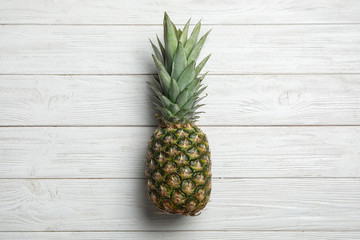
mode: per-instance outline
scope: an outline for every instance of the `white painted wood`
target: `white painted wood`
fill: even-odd
[[[156,72],[150,54],[152,52],[148,38],[154,39],[155,33],[162,34],[161,26],[54,26],[50,25],[40,26],[2,25],[0,29],[1,43],[0,74],[146,74]],[[206,69],[218,74],[306,73],[359,73],[360,57],[360,25],[248,25],[244,26],[215,26],[204,49],[203,55],[213,53]],[[202,30],[210,30],[209,25]]]
[[[213,174],[214,178],[225,177],[360,177],[360,152],[359,148],[360,136],[360,127],[248,127],[244,128],[222,127],[204,127],[204,131],[208,136],[212,153]],[[144,164],[148,139],[154,128],[141,127],[121,128],[108,127],[96,128],[74,128],[0,128],[0,178],[144,178]]]
[[[360,0],[284,0],[170,1],[59,0],[2,0],[0,6],[0,239],[222,239],[324,239],[360,239],[360,127],[343,125],[360,125]],[[203,32],[214,27],[202,55],[213,53],[206,70],[211,71],[207,79],[209,96],[200,123],[210,139],[214,178],[212,200],[200,217],[188,218],[156,214],[146,197],[143,175],[146,146],[154,124],[146,82],[155,71],[150,55],[151,49],[147,39],[162,34],[161,23],[164,9],[176,23],[184,23],[190,16],[196,21],[203,16]],[[68,127],[43,127],[64,125]]]
[[[248,231],[234,232],[236,231],[214,232],[215,231],[207,232],[202,231],[198,232],[192,232],[182,231],[180,232],[25,232],[4,232],[0,233],[0,238],[3,240],[43,240],[47,239],[56,240],[100,240],[98,239],[107,240],[132,239],[137,240],[154,240],[183,239],[196,240],[200,239],[209,240],[217,240],[221,239],[232,240],[292,240],[342,240],[347,239],[356,240],[360,239],[360,235],[359,232],[299,232],[268,231],[264,232]]]
[[[360,124],[360,75],[297,75],[221,76],[214,75],[206,77],[205,82],[208,86],[206,92],[210,95],[204,99],[205,105],[199,123],[203,125],[335,125]],[[151,106],[151,93],[145,81],[152,81],[152,76],[9,76],[0,76],[0,125],[157,125]]]
[[[137,0],[138,1],[91,0],[84,1],[78,0],[63,0],[59,1],[41,0],[29,0],[25,1],[19,0],[3,0],[0,6],[0,23],[11,24],[15,23],[20,24],[24,23],[37,24],[159,24],[165,9],[176,22],[185,22],[190,16],[197,21],[201,16],[206,23],[215,24],[273,24],[296,23],[359,23],[360,19],[359,15],[360,9],[359,1],[355,0],[349,0],[345,1],[337,0],[305,0],[301,1],[291,0],[277,0],[273,1],[259,0],[252,0],[238,1],[234,0],[222,1],[202,1],[200,2],[188,0],[182,1],[173,1],[159,0],[155,1]]]
[[[213,188],[212,199],[207,207],[200,216],[196,217],[157,215],[145,195],[145,180],[133,179],[128,180],[102,179],[83,180],[77,179],[53,180],[0,180],[0,231],[35,231],[122,230],[236,230],[310,230],[333,231],[342,230],[357,231],[360,226],[360,179],[281,179],[239,179],[213,180]]]

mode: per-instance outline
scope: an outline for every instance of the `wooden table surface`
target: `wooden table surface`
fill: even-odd
[[[280,240],[316,239],[329,240],[360,239],[360,1],[356,0],[262,0],[186,1],[46,0],[0,0],[0,240],[41,239],[67,240],[72,239],[187,239]],[[162,35],[162,18],[165,9],[175,23],[181,25],[191,16],[194,24],[203,17],[203,32],[213,28],[201,56],[213,53],[206,69],[210,73],[206,79],[208,97],[199,124],[208,136],[212,152],[213,174],[213,191],[207,208],[197,217],[158,215],[145,195],[144,168],[147,142],[156,125],[149,100],[151,93],[146,83],[156,71],[150,55],[152,51],[148,39],[155,39],[155,34]]]

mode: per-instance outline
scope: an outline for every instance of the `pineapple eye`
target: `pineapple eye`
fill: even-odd
[[[182,153],[178,155],[177,155],[174,160],[176,164],[181,165],[179,166],[184,166],[188,161],[189,159],[187,155],[183,153]]]
[[[187,152],[191,159],[197,159],[199,156],[200,152],[194,147],[190,148]]]
[[[175,140],[175,136],[172,134],[170,133],[168,134],[163,137],[163,141],[166,143],[173,143]]]
[[[196,189],[195,193],[195,197],[200,201],[201,201],[205,198],[206,192],[203,186],[200,186]]]
[[[159,192],[161,196],[165,198],[169,198],[171,193],[171,187],[165,183],[161,183],[158,188],[157,191],[158,192]]]
[[[185,149],[192,145],[191,141],[190,141],[187,139],[180,139],[177,143],[180,147],[185,148]]]
[[[170,161],[168,161],[163,168],[166,173],[172,173],[176,171],[177,167],[175,163]]]
[[[182,191],[188,195],[192,194],[196,186],[196,184],[191,180],[184,180],[182,183],[181,187]]]
[[[150,190],[154,190],[155,188],[155,184],[153,180],[149,178],[148,177],[147,184],[147,185]]]
[[[179,204],[180,204],[184,203],[186,199],[186,195],[181,191],[180,190],[176,190],[172,193],[172,197],[171,198],[174,203],[178,205]]]
[[[174,204],[170,201],[172,200],[166,199],[162,202],[162,203],[160,207],[161,208],[164,210],[169,211],[167,212],[173,213],[174,209]]]
[[[153,171],[158,168],[158,167],[155,161],[154,160],[150,160],[150,161],[148,165],[148,169],[152,171]]]
[[[203,168],[203,163],[199,160],[194,160],[190,162],[190,165],[193,170],[197,171],[201,171]]]
[[[205,144],[200,143],[198,146],[198,150],[203,154],[205,154],[206,153],[208,148],[207,147]]]
[[[195,210],[198,205],[199,204],[197,200],[193,198],[189,198],[186,203],[186,209],[190,212],[194,210]]]
[[[166,181],[168,185],[172,187],[176,187],[180,184],[181,180],[179,176],[175,173],[172,174],[167,176]]]
[[[204,173],[200,172],[196,173],[194,176],[194,180],[197,184],[201,185],[205,183],[206,179],[206,175],[205,177]]]
[[[155,155],[154,156],[154,160],[158,163],[159,163],[160,166],[162,166],[168,159],[165,153],[161,152]]]
[[[159,170],[156,170],[152,176],[153,179],[158,182],[163,180],[165,176],[165,174],[161,169],[157,169]]]
[[[159,199],[159,195],[154,191],[152,191],[149,195],[150,199],[155,203],[157,203]]]
[[[189,166],[183,166],[185,167],[181,167],[179,170],[179,175],[184,179],[190,178],[192,176],[193,172]]]
[[[170,156],[175,156],[179,154],[180,153],[180,149],[176,146],[173,145],[171,146],[166,149],[166,153]]]

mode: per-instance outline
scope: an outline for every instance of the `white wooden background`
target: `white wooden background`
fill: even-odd
[[[81,0],[0,0],[0,239],[53,239],[57,240],[78,239],[219,239],[242,240],[316,239],[329,240],[360,239],[360,0],[245,0],[177,1],[155,0],[151,1]],[[176,23],[183,23],[191,16],[194,22],[203,17],[203,32],[213,27],[203,54],[213,53],[207,68],[209,72],[207,105],[199,123],[209,137],[213,155],[213,190],[211,202],[199,217],[157,215],[145,196],[144,165],[147,141],[156,124],[149,102],[150,93],[145,83],[155,71],[150,55],[151,49],[148,39],[162,33],[161,24],[165,9]]]

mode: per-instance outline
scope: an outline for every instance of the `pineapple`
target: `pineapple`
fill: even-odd
[[[152,56],[158,71],[158,75],[154,76],[154,81],[150,84],[155,96],[154,107],[159,112],[157,116],[160,123],[149,141],[145,173],[147,178],[148,196],[155,206],[162,212],[194,216],[198,214],[208,203],[211,190],[211,168],[209,144],[206,136],[194,122],[199,118],[197,109],[203,105],[198,103],[203,97],[199,96],[207,88],[201,84],[206,74],[199,76],[200,72],[208,60],[210,55],[205,58],[196,66],[196,61],[209,32],[198,40],[201,23],[197,24],[188,38],[190,19],[182,30],[177,29],[165,12],[164,19],[164,37],[165,47],[157,37],[160,50],[151,42],[155,54]]]

